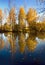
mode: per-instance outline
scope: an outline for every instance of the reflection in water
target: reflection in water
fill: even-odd
[[[44,35],[38,34],[36,35],[38,36],[27,33],[25,34],[21,33],[19,34],[13,33],[9,32],[11,33],[7,32],[9,33],[0,34],[0,49],[3,49],[5,45],[5,41],[6,41],[6,45],[9,43],[10,46],[9,47],[11,53],[14,54],[16,51],[16,46],[17,42],[16,44],[16,39],[18,36],[18,41],[17,39],[19,48],[20,53],[24,53],[26,48],[31,52],[33,52],[36,48],[38,43],[36,39],[36,37],[43,39],[45,38],[45,34],[41,33]],[[5,39],[4,40],[4,38],[5,38]],[[17,46],[17,48],[18,48],[18,47]]]
[[[45,33],[41,33],[39,34],[38,32],[37,37],[40,39],[45,39]]]
[[[17,65],[16,63],[23,63],[24,62],[24,63],[32,63],[35,62],[36,63],[44,62],[45,63],[44,59],[45,59],[45,33],[39,33],[37,35],[33,35],[34,34],[26,33],[25,35],[24,33],[19,33],[17,34],[17,33],[11,33],[11,32],[8,32],[8,33],[2,33],[2,34],[0,33],[0,57],[3,61],[0,62],[4,62],[4,60],[6,61],[7,64],[6,65],[8,64],[8,65]],[[3,55],[1,56],[1,55]],[[30,65],[32,65],[30,64]],[[42,65],[44,65],[42,64]],[[4,59],[4,60],[3,60]],[[9,64],[8,63],[9,63]],[[11,63],[11,64],[10,63]],[[15,63],[15,64],[14,63]]]
[[[0,49],[3,49],[4,47],[4,42],[1,37],[0,42]]]
[[[1,51],[4,47],[4,41],[2,37],[2,33],[0,36],[0,49]]]
[[[8,40],[10,44],[10,51],[13,55],[16,51],[16,35],[15,38],[13,34],[9,34],[7,37]]]
[[[19,45],[19,49],[21,53],[23,53],[25,49],[26,44],[25,37],[25,36],[22,32],[18,37],[19,42],[18,40]]]
[[[32,37],[29,36],[26,41],[26,45],[27,45],[29,51],[34,51],[37,45],[37,40],[36,42],[34,35],[33,37],[31,36]]]

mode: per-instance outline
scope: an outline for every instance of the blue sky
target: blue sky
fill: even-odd
[[[22,6],[25,6],[28,11],[28,8],[32,7],[37,8],[37,5],[36,0],[25,0],[26,3],[24,5],[24,0],[15,0],[14,2],[17,9],[18,9]],[[6,8],[9,8],[9,0],[0,0],[0,9],[4,9],[3,10]]]
[[[20,7],[22,6],[26,8],[25,9],[28,13],[29,8],[35,8],[37,11],[38,13],[39,9],[37,9],[43,6],[38,3],[40,2],[36,2],[37,0],[14,0],[14,2],[12,2],[12,6],[14,3],[18,13]],[[9,0],[0,0],[0,10],[1,8],[4,12],[5,8],[6,8],[10,9],[9,4]],[[23,2],[25,1],[25,3]],[[11,1],[12,1],[13,0],[11,0]],[[8,13],[7,12],[7,14],[8,14]]]
[[[28,11],[28,9],[32,7],[38,10],[37,11],[39,10],[36,8],[40,8],[40,7],[39,3],[36,3],[37,0],[14,0],[15,1],[11,4],[15,4],[15,6],[19,11],[19,9],[21,6],[25,6],[26,11]],[[10,9],[9,8],[9,0],[0,0],[0,9],[4,10],[6,8]],[[25,3],[23,2],[25,1]],[[11,1],[12,1],[12,0],[11,0]]]
[[[4,11],[4,8],[8,8],[8,0],[0,0],[0,9],[3,9]]]

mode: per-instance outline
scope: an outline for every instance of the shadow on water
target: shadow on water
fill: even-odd
[[[45,33],[37,33],[36,35],[28,33],[16,33],[9,32],[5,33],[0,33],[0,64],[3,65],[16,65],[14,64],[18,65],[21,64],[19,65],[28,64],[32,64],[30,65],[35,64],[39,65],[38,64],[42,65],[40,64],[45,64],[45,60],[44,62],[45,58],[45,50],[44,52],[45,48]]]

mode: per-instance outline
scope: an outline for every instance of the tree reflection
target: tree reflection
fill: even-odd
[[[35,40],[36,36],[33,35],[33,36],[29,34],[29,36],[26,40],[26,44],[29,51],[33,52],[35,49],[37,45],[37,41]]]
[[[2,38],[0,40],[0,50],[4,48],[4,42]]]
[[[25,36],[22,32],[18,37],[19,42],[18,40],[19,46],[19,50],[22,54],[25,50],[26,43],[25,39]]]
[[[38,33],[37,36],[39,39],[45,39],[45,33],[44,32],[42,33]]]
[[[10,44],[10,51],[12,54],[13,55],[16,51],[16,36],[12,33],[13,34],[9,34],[8,37],[7,37]]]
[[[6,38],[5,40],[2,39],[2,36],[0,36],[0,49],[3,49],[5,45],[5,40],[6,40],[6,46],[9,43],[10,44],[10,47],[9,48],[10,48],[10,51],[12,55],[15,54],[16,51],[16,48],[18,49],[17,45],[16,45],[17,44],[16,41],[18,41],[19,51],[20,51],[20,53],[24,53],[27,47],[30,52],[33,52],[36,48],[38,43],[37,43],[36,37],[38,37],[38,38],[43,39],[45,38],[45,33],[37,33],[37,35],[33,35],[34,34],[28,33],[28,36],[26,37],[26,33],[12,33],[12,32],[4,33],[5,38]],[[16,40],[18,36],[18,40]],[[7,40],[6,39],[7,39]],[[8,42],[7,42],[8,41]]]

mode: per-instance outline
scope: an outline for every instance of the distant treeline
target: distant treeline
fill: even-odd
[[[4,14],[0,8],[0,31],[17,31],[30,32],[45,32],[45,19],[42,20],[44,21],[39,22],[41,21],[37,22],[39,19],[38,13],[37,12],[34,8],[30,8],[28,12],[26,13],[23,7],[21,7],[19,11],[19,13],[16,13],[16,12],[15,8],[11,8],[10,12],[9,10],[7,17],[5,13]],[[6,23],[3,24],[3,21]],[[5,22],[4,20],[4,16],[5,18]],[[18,24],[16,23],[18,20]],[[16,15],[18,14],[18,16]]]

